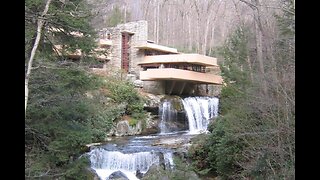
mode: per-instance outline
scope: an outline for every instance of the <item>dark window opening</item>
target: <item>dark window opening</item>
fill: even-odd
[[[124,70],[127,74],[129,70],[129,65],[130,61],[129,56],[130,58],[130,51],[129,53],[130,45],[129,46],[130,35],[127,33],[122,33],[122,37],[121,58],[121,69]]]

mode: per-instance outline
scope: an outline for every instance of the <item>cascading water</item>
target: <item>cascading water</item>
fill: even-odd
[[[166,99],[160,106],[159,109],[159,115],[161,118],[161,120],[159,124],[160,132],[160,134],[163,134],[171,132],[171,130],[169,126],[168,125],[169,122],[177,121],[177,110],[175,109],[174,108],[171,101]]]
[[[174,165],[173,159],[173,155],[172,152],[167,152],[165,153],[164,154],[165,166],[168,167],[170,167],[170,169],[173,169]]]
[[[117,173],[122,175],[130,180],[139,180],[137,172],[142,175],[146,173],[152,165],[158,165],[163,164],[166,169],[171,169],[174,167],[173,160],[173,155],[171,150],[166,149],[159,147],[155,147],[151,146],[152,142],[159,140],[160,136],[142,136],[140,137],[130,138],[129,142],[124,146],[119,142],[117,142],[121,144],[108,144],[102,147],[92,149],[88,154],[91,163],[91,167],[96,173],[100,178],[101,180],[105,180],[110,178],[112,174]]]
[[[104,180],[108,178],[113,172],[120,171],[126,175],[130,180],[134,180],[139,179],[136,177],[136,173],[138,170],[142,173],[146,173],[151,165],[155,163],[155,164],[159,164],[160,159],[158,154],[151,152],[141,152],[125,154],[121,152],[117,151],[107,151],[101,148],[98,148],[91,151],[89,155],[90,155],[91,166],[96,172],[100,178]]]
[[[161,119],[159,126],[161,131],[160,134],[145,136],[126,138],[121,140],[117,139],[113,142],[93,149],[88,153],[91,163],[91,167],[102,180],[111,179],[116,176],[131,180],[139,180],[149,169],[153,165],[164,165],[164,169],[174,169],[173,156],[173,150],[167,147],[180,142],[189,142],[185,140],[196,134],[206,131],[210,120],[218,115],[218,107],[219,99],[214,97],[188,97],[183,99],[177,97],[175,100],[169,99],[164,100],[159,109],[159,115]],[[182,133],[187,127],[185,116],[181,116],[181,114],[183,107],[188,120],[189,133]],[[161,143],[166,146],[161,147]],[[174,131],[177,133],[170,133]]]
[[[192,134],[196,134],[207,131],[207,127],[210,119],[217,116],[218,114],[218,109],[219,99],[215,97],[187,97],[182,100],[183,105],[187,115],[189,126],[189,133]]]

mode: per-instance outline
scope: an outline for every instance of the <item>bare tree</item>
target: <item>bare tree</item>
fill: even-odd
[[[255,34],[256,38],[257,59],[259,63],[259,69],[261,74],[262,86],[263,93],[266,95],[267,93],[267,85],[265,77],[264,61],[263,48],[263,29],[261,17],[261,8],[260,1],[258,0],[251,0],[251,2],[244,0],[239,0],[249,6],[253,11],[254,19]]]

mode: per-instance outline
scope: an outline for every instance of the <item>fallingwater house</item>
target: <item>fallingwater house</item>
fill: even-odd
[[[93,72],[105,76],[116,74],[123,78],[130,80],[138,87],[142,88],[144,92],[155,94],[162,94],[188,96],[215,96],[219,94],[222,80],[216,58],[206,56],[198,54],[187,54],[178,52],[177,49],[156,44],[148,39],[147,21],[138,21],[118,25],[115,27],[100,30],[100,37],[97,41],[99,47],[95,50],[106,54],[96,54],[95,57],[102,62],[100,66],[96,66],[91,68]],[[189,130],[189,134],[198,134],[206,131],[210,121],[218,115],[218,109],[219,99],[215,97],[188,97],[180,98],[164,98],[159,103],[158,117],[149,115],[151,120],[146,121],[147,134],[152,134],[159,132],[170,138],[160,141],[164,136],[153,136],[156,138],[145,138],[143,136],[127,139],[124,141],[113,141],[111,146],[100,148],[92,148],[88,154],[90,157],[90,166],[101,179],[108,179],[114,175],[123,179],[139,179],[145,175],[153,165],[160,166],[164,165],[163,169],[172,169],[175,165],[173,160],[174,152],[179,152],[181,147],[186,147],[181,144],[190,143],[191,136],[171,136],[167,133]],[[142,129],[143,125],[140,119],[136,125],[131,126],[127,119],[122,118],[114,122],[113,128],[109,131],[109,135],[120,136],[142,134]],[[82,54],[80,50],[73,53],[63,51],[63,45],[56,45],[55,47],[61,54],[70,59],[77,60],[81,58]],[[176,105],[175,101],[180,102],[184,112]],[[121,144],[121,148],[116,147],[119,142]],[[76,37],[82,35],[75,33]]]
[[[120,74],[134,82],[137,86],[142,87],[145,92],[156,94],[181,95],[195,95],[216,96],[219,92],[220,86],[223,81],[220,75],[220,71],[216,58],[206,56],[198,54],[187,54],[178,52],[177,49],[156,44],[148,39],[148,28],[147,21],[141,20],[142,21],[131,22],[100,30],[99,33],[100,38],[98,41],[100,47],[96,50],[106,53],[95,57],[104,63],[98,68],[91,68],[94,72],[105,75],[112,74]],[[72,59],[81,59],[81,50],[74,53],[66,53],[65,55]],[[56,45],[56,49],[62,50],[61,45]]]

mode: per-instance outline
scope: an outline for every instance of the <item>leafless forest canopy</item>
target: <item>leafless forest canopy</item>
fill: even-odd
[[[121,11],[124,22],[140,20],[148,20],[149,38],[159,44],[175,47],[182,51],[195,51],[202,54],[210,54],[213,48],[220,45],[225,41],[228,34],[241,24],[244,24],[254,28],[255,12],[249,4],[258,3],[259,13],[261,24],[265,32],[264,36],[271,38],[276,29],[275,20],[273,14],[281,12],[281,4],[280,0],[269,0],[257,2],[247,0],[248,2],[237,0],[229,0],[225,1],[221,0],[147,0],[121,0],[117,1],[113,0],[88,0],[93,6],[93,11],[96,16],[93,22],[94,27],[99,28],[109,27],[108,20],[113,10],[117,8]]]

